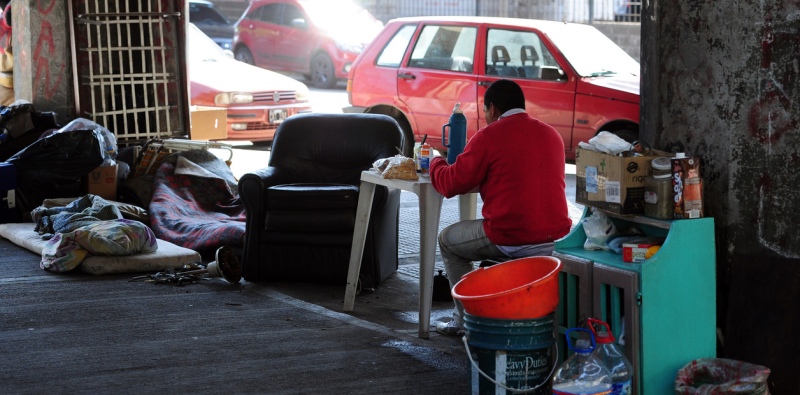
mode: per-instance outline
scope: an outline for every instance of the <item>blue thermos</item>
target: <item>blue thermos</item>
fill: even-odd
[[[467,121],[460,108],[460,103],[457,103],[455,106],[447,124],[442,127],[442,143],[447,149],[447,160],[448,164],[453,164],[456,160],[457,156],[463,152],[466,142],[466,133]],[[449,136],[446,132],[449,127]]]

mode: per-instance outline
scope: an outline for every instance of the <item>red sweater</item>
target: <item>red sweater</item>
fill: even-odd
[[[554,128],[524,113],[520,113],[501,118],[480,130],[470,139],[454,164],[448,165],[443,157],[434,158],[430,166],[430,175],[433,187],[447,198],[466,193],[478,186],[483,203],[484,232],[495,245],[512,246],[551,242],[564,236],[569,232],[572,222],[569,217],[565,192],[565,157],[563,140]]]

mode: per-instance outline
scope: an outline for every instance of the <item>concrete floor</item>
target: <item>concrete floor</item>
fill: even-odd
[[[419,394],[461,394],[470,392],[472,378],[468,359],[461,339],[431,333],[431,339],[418,339],[418,214],[415,194],[401,194],[400,269],[374,290],[364,290],[356,299],[353,313],[342,313],[344,287],[304,283],[241,283],[233,286],[218,277],[183,286],[130,281],[133,275],[92,276],[80,273],[54,274],[38,269],[39,256],[1,239],[0,308],[0,393],[17,394],[63,393],[149,393],[358,394],[366,393]],[[458,199],[446,199],[443,205],[441,228],[458,220]],[[452,302],[434,302],[431,321],[449,319]],[[574,201],[574,175],[568,175],[567,197]],[[266,163],[264,150],[234,157],[234,162],[252,154]],[[570,213],[576,223],[583,209],[572,202]],[[437,255],[437,268],[443,268]]]

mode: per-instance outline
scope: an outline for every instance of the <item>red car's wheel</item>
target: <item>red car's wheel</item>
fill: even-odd
[[[246,48],[243,47],[235,49],[234,58],[237,60],[248,64],[255,65],[253,56],[251,52]]]
[[[311,65],[311,81],[312,85],[318,88],[329,89],[334,87],[337,82],[335,77],[333,61],[325,54],[320,53],[312,58]]]

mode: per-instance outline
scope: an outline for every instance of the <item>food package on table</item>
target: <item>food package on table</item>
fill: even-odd
[[[399,155],[393,157],[380,159],[374,162],[373,165],[377,171],[381,174],[383,178],[388,179],[417,180],[420,179],[416,172],[416,165],[413,159]]]

